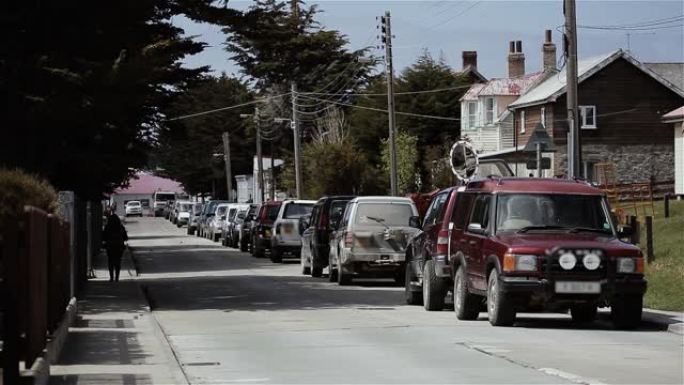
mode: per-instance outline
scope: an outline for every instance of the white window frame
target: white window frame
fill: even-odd
[[[485,97],[483,100],[484,124],[485,123],[486,125],[490,125],[494,124],[496,117],[496,103],[494,98],[492,97]],[[488,102],[491,101],[491,111],[488,107]],[[491,121],[489,118],[489,113],[491,113]]]
[[[523,134],[526,132],[526,123],[525,121],[526,117],[525,110],[521,110],[520,113],[519,117],[520,119],[520,133]]]
[[[594,105],[586,105],[584,106],[579,106],[579,112],[581,124],[581,128],[584,129],[595,129],[597,128],[596,121],[596,106]],[[588,109],[592,111],[593,124],[589,126],[586,122],[587,113]]]
[[[540,117],[540,121],[543,126],[546,127],[546,118],[545,107],[541,107]]]
[[[478,102],[476,101],[468,101],[467,104],[468,113],[467,118],[468,118],[467,122],[467,128],[471,130],[475,130],[477,126],[478,118]],[[475,111],[473,113],[473,106],[475,107]]]

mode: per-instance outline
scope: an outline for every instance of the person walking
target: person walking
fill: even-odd
[[[110,278],[110,282],[115,281],[119,282],[122,255],[125,248],[125,243],[128,239],[127,233],[119,217],[115,213],[111,213],[108,217],[103,236],[105,242],[105,246],[108,258],[108,266]]]

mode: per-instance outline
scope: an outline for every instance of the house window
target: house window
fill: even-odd
[[[492,124],[494,121],[494,114],[495,116],[494,109],[495,111],[494,104],[494,98],[486,98],[484,99],[485,109],[485,124]]]
[[[523,134],[525,133],[526,129],[525,114],[525,110],[522,110],[520,113],[520,133]]]
[[[477,102],[471,101],[472,102],[468,102],[468,128],[471,129],[475,129],[477,124],[478,104]]]
[[[546,126],[546,118],[545,107],[541,107],[541,114],[540,121],[545,128]]]
[[[581,121],[581,129],[593,129],[597,128],[596,125],[596,106],[579,106],[580,117]]]

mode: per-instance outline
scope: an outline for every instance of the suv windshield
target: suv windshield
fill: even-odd
[[[602,198],[598,196],[555,194],[499,194],[496,217],[497,232],[524,232],[530,230],[557,229],[564,229],[578,231],[591,231],[612,233],[612,229],[602,202]]]
[[[382,227],[389,226],[408,226],[409,219],[413,214],[412,208],[409,204],[399,203],[362,203],[358,205],[355,223],[367,226]]]
[[[307,215],[311,214],[313,208],[313,204],[290,203],[286,206],[284,211],[283,218],[288,219],[296,219],[301,217]]]
[[[181,204],[179,210],[181,212],[189,212],[191,208],[191,204]]]

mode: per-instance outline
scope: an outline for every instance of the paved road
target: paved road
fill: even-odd
[[[299,274],[299,264],[295,262],[276,265],[209,241],[186,235],[163,219],[143,218],[127,222],[139,270],[156,317],[171,344],[187,378],[191,384],[240,383],[583,383],[658,383],[683,384],[683,337],[646,325],[636,332],[615,331],[605,318],[588,327],[574,327],[566,314],[521,314],[515,328],[493,328],[482,313],[478,321],[457,321],[452,311],[432,312],[404,304],[403,289],[388,281],[370,280],[346,288]]]

